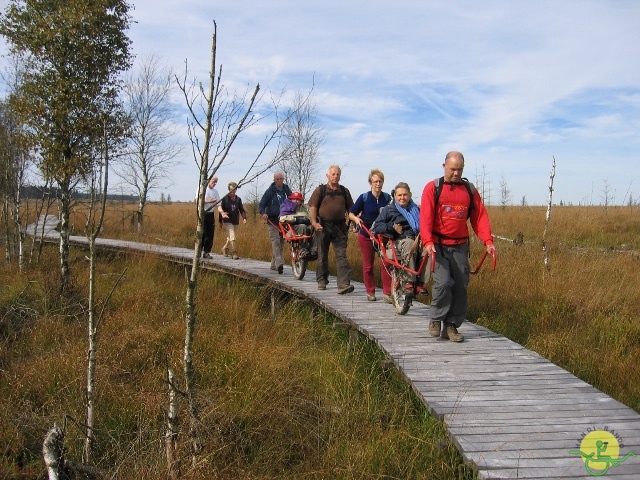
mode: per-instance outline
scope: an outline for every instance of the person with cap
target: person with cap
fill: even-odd
[[[230,256],[234,259],[239,259],[236,249],[236,233],[239,222],[241,216],[245,225],[247,221],[247,215],[240,197],[236,195],[237,185],[235,182],[229,182],[228,187],[229,193],[223,198],[221,203],[218,208],[223,224],[226,229],[227,233],[226,241],[222,249],[222,254],[226,257]]]

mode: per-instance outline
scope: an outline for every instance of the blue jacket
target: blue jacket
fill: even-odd
[[[280,213],[280,207],[284,200],[290,196],[292,192],[288,185],[284,184],[280,193],[277,189],[273,181],[271,185],[264,193],[259,203],[259,211],[260,215],[267,214],[269,219],[277,225]]]
[[[372,233],[385,235],[395,240],[403,238],[408,238],[415,239],[417,234],[411,227],[407,220],[398,210],[395,205],[395,202],[392,202],[380,210],[380,213],[372,225]],[[398,234],[396,230],[392,226],[399,223],[402,227],[402,234]]]

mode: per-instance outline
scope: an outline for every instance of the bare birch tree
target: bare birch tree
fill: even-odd
[[[542,247],[544,255],[544,264],[547,271],[550,271],[550,263],[548,253],[548,249],[546,243],[546,235],[549,224],[550,223],[553,198],[553,192],[554,190],[553,185],[555,177],[556,162],[555,155],[552,158],[552,167],[550,175],[550,180],[548,189],[549,191],[547,207],[546,215],[545,220],[545,225],[542,237]]]
[[[12,55],[9,69],[1,76],[10,89],[7,101],[0,102],[0,168],[1,176],[0,183],[3,200],[3,208],[5,223],[5,257],[7,261],[11,261],[13,257],[17,258],[18,267],[22,269],[25,259],[25,227],[23,223],[23,201],[21,193],[26,181],[28,169],[34,162],[35,155],[32,138],[15,105],[20,103],[22,79],[24,72],[24,63],[18,55]]]
[[[142,59],[137,75],[128,76],[125,86],[125,98],[132,125],[129,149],[123,163],[116,173],[123,183],[133,188],[138,197],[137,217],[137,232],[142,234],[144,215],[144,209],[152,190],[168,187],[170,183],[170,170],[179,163],[177,157],[183,149],[175,139],[176,128],[172,121],[175,113],[170,100],[170,96],[174,85],[174,74],[170,68],[162,65],[160,58],[154,54]]]
[[[88,241],[89,249],[88,336],[88,352],[86,398],[87,405],[84,462],[88,464],[92,463],[92,453],[95,440],[94,430],[95,420],[95,379],[99,326],[111,294],[123,277],[124,272],[120,277],[103,303],[101,311],[97,312],[96,287],[96,241],[102,230],[105,215],[109,178],[109,169],[112,152],[116,152],[122,147],[128,125],[123,111],[119,109],[117,104],[106,109],[103,121],[103,134],[98,140],[101,144],[101,157],[99,161],[94,162],[88,186],[89,194],[88,210],[84,230]]]
[[[195,248],[185,296],[185,335],[183,357],[184,391],[189,409],[189,440],[191,444],[192,463],[195,463],[202,449],[199,431],[199,409],[196,398],[193,359],[193,349],[196,320],[196,294],[202,248],[203,217],[205,188],[208,178],[216,173],[225,163],[232,147],[240,134],[266,117],[256,115],[255,109],[260,100],[258,96],[260,89],[259,83],[252,91],[248,90],[241,96],[228,92],[222,83],[222,67],[216,64],[217,25],[214,20],[211,47],[211,59],[207,89],[202,83],[188,82],[188,69],[186,61],[184,77],[176,79],[189,111],[188,130],[194,158],[199,170],[199,189]],[[282,123],[278,116],[278,103],[274,99],[271,114],[274,118],[274,127],[264,138],[261,146],[255,156],[246,167],[244,175],[236,181],[238,188],[250,182],[276,164],[279,155],[277,151],[266,160],[262,160],[269,146],[278,136]],[[171,452],[167,452],[167,458],[175,458]]]
[[[288,118],[283,126],[282,137],[282,153],[277,166],[284,174],[288,184],[293,191],[301,191],[306,199],[310,193],[313,185],[313,178],[317,175],[318,171],[320,149],[324,142],[326,136],[319,119],[316,103],[311,96],[300,91],[294,95],[293,103],[288,112]]]

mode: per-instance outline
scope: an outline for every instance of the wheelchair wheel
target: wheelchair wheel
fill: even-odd
[[[394,268],[391,273],[392,280],[391,289],[391,295],[396,313],[402,315],[406,314],[412,304],[413,295],[407,295],[405,294],[403,282],[399,270]]]
[[[307,260],[301,259],[299,254],[300,250],[299,245],[291,245],[291,263],[294,277],[298,280],[302,280],[305,276],[307,265]]]

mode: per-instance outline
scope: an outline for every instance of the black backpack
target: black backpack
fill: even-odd
[[[346,203],[346,190],[343,185],[339,185],[339,190],[335,191],[331,191],[327,192],[327,188],[326,184],[322,184],[319,186],[320,190],[320,195],[317,207],[318,211],[326,195],[334,196],[335,195],[342,195],[345,199],[345,205]]]

